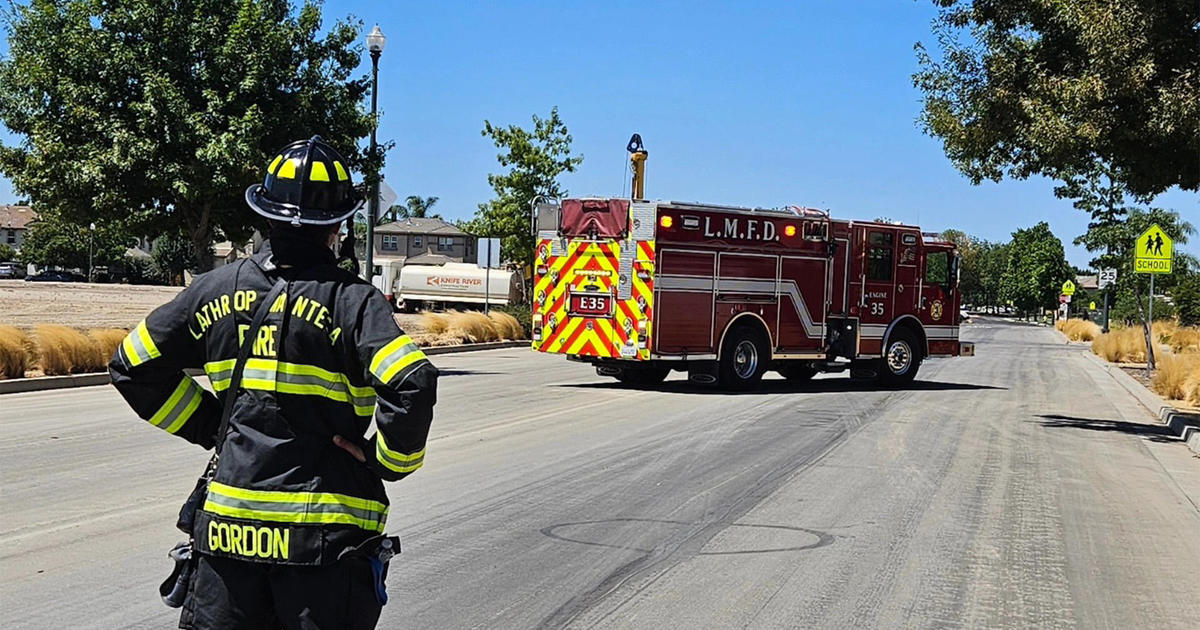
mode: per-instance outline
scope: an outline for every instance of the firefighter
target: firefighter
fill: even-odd
[[[387,594],[382,589],[387,560],[398,550],[384,533],[389,504],[383,483],[404,477],[421,467],[435,402],[438,371],[394,320],[391,306],[377,289],[334,264],[339,225],[362,207],[363,195],[352,183],[344,158],[318,137],[290,144],[270,163],[264,184],[251,186],[244,195],[250,208],[270,221],[269,240],[258,254],[199,276],[171,302],[151,312],[125,339],[109,365],[113,384],[139,416],[159,428],[217,453],[209,482],[202,479],[191,528],[192,546],[180,628],[374,628]],[[217,395],[210,394],[183,370],[203,367]],[[236,387],[231,387],[242,344],[252,344]],[[257,331],[251,331],[256,313],[266,308]],[[377,428],[372,437],[364,438],[373,416]],[[228,413],[227,430],[219,435],[223,413]],[[273,289],[279,296],[265,303]]]

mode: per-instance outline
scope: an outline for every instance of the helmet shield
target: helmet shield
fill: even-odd
[[[251,185],[244,194],[248,205],[259,214],[271,220],[289,222],[293,224],[330,225],[343,221],[363,206],[364,198],[363,192],[354,186],[345,161],[340,154],[318,136],[289,144],[271,161],[264,183]]]

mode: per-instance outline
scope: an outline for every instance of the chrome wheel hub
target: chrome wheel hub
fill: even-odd
[[[754,343],[748,340],[743,340],[737,345],[734,355],[734,370],[738,377],[744,379],[749,379],[757,372],[758,358],[757,348]]]
[[[886,362],[889,369],[893,374],[902,375],[906,373],[911,366],[912,362],[912,354],[911,349],[905,341],[895,341],[889,346],[886,358]]]

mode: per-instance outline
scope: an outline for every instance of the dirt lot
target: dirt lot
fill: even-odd
[[[61,283],[47,282],[27,282],[20,280],[0,280],[0,324],[12,325],[25,329],[32,329],[35,325],[47,323],[67,325],[78,328],[131,328],[154,308],[172,299],[181,289],[177,287],[139,286],[111,284]]]
[[[39,324],[62,324],[81,329],[94,328],[131,328],[154,308],[169,301],[180,291],[181,287],[140,286],[105,284],[28,282],[20,280],[0,280],[0,324],[12,325],[28,330]],[[401,327],[410,333],[421,333],[420,315],[397,314],[396,318]]]

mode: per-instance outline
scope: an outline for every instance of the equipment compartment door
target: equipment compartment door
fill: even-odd
[[[658,253],[656,274],[654,282],[655,299],[653,344],[656,352],[662,354],[710,354],[715,352],[713,346],[714,280],[716,272],[716,254],[712,252],[664,249]]]
[[[828,258],[784,256],[780,259],[778,330],[777,350],[781,353],[810,353],[820,351],[824,346],[825,298]]]
[[[729,322],[738,317],[749,316],[759,319],[766,328],[772,348],[778,339],[778,317],[780,300],[778,278],[779,255],[772,254],[723,253],[719,254],[718,263],[717,296],[714,330],[716,337],[713,341],[715,347],[719,344]]]

